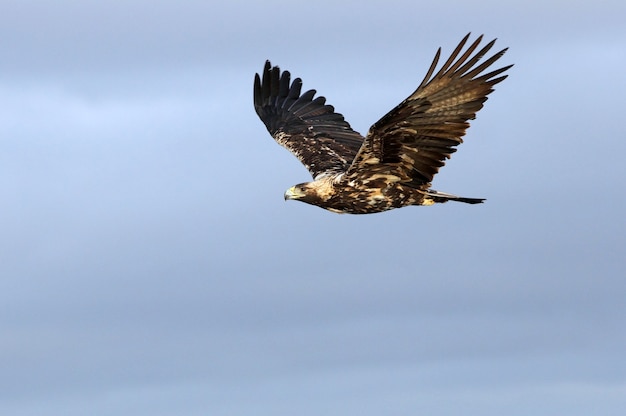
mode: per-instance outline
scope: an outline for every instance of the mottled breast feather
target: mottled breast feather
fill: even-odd
[[[316,90],[309,90],[301,95],[302,81],[297,77],[290,85],[290,74],[287,70],[281,73],[278,66],[272,67],[268,60],[265,65],[262,78],[256,73],[254,84],[254,104],[256,112],[266,126],[269,132],[279,144],[286,148],[302,162],[314,178],[323,175],[343,172],[348,169],[364,140],[363,136],[353,130],[341,114],[335,112],[333,106],[327,105],[324,96],[315,97]]]
[[[493,86],[505,79],[506,75],[498,76],[513,65],[506,66],[488,73],[481,74],[505,53],[506,48],[480,63],[481,58],[489,51],[495,42],[495,39],[474,54],[482,39],[482,35],[461,54],[469,35],[469,33],[460,43],[438,72],[433,76],[441,53],[439,49],[424,79],[414,93],[393,109],[372,126],[361,149],[345,176],[353,180],[381,173],[392,174],[400,178],[402,182],[416,188],[425,190],[429,188],[434,176],[462,141],[462,137],[469,126],[468,120],[474,119],[477,111],[481,109],[489,94],[493,91]]]

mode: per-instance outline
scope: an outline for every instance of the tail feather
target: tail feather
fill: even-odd
[[[474,198],[460,197],[455,195],[442,192],[430,189],[425,194],[430,197],[434,202],[439,203],[444,203],[448,201],[453,201],[462,202],[470,204],[475,204],[482,203],[486,200],[483,198]]]

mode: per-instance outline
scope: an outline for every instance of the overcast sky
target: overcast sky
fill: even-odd
[[[343,415],[619,416],[626,414],[626,128],[623,121],[626,90],[626,3],[622,1],[438,1],[431,5],[414,1],[228,1],[84,1],[2,0],[0,10],[0,415],[131,415],[136,416]],[[464,143],[435,179],[433,188],[465,196],[487,198],[483,205],[450,204],[408,208],[367,216],[337,215],[303,203],[282,201],[285,189],[310,177],[297,160],[274,143],[252,108],[252,81],[267,59],[303,79],[305,89],[316,88],[360,133],[412,92],[423,77],[438,47],[447,55],[469,31],[510,48],[500,64],[515,64],[472,124]]]

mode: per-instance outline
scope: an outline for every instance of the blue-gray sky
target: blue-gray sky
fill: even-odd
[[[626,93],[626,5],[622,0],[594,2],[492,1],[439,1],[432,5],[411,1],[230,2],[226,5],[197,1],[45,1],[3,0],[0,13],[0,413],[10,415],[373,415],[622,415],[626,413],[626,222],[624,97]],[[495,47],[510,47],[501,64],[516,64],[472,124],[464,143],[434,181],[435,189],[488,200],[481,206],[454,204],[409,208],[368,216],[337,215],[298,202],[283,202],[283,190],[310,177],[298,161],[272,141],[252,108],[252,78],[268,58],[319,91],[360,133],[414,90],[440,45],[445,56],[469,32],[499,39]]]

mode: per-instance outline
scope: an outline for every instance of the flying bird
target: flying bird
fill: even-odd
[[[299,159],[312,175],[313,181],[292,186],[284,193],[285,200],[297,200],[338,213],[369,214],[412,205],[429,205],[451,201],[457,201],[472,204],[482,203],[485,199],[462,197],[430,189],[433,177],[456,149],[469,126],[468,120],[473,119],[497,84],[508,76],[502,74],[513,65],[483,73],[505,53],[504,49],[481,61],[495,43],[495,39],[476,51],[482,40],[482,34],[463,51],[471,34],[467,34],[462,40],[441,68],[435,73],[441,52],[439,48],[424,79],[413,93],[374,124],[365,137],[353,130],[344,117],[312,89],[302,93],[302,80],[298,77],[291,82],[290,73],[266,61],[262,76],[254,75],[254,104],[256,112],[275,140]]]

